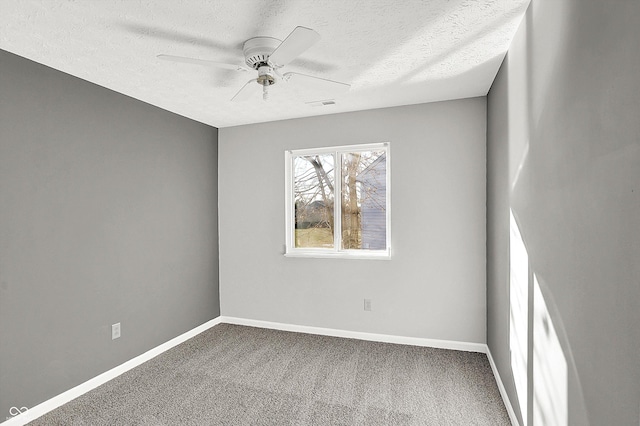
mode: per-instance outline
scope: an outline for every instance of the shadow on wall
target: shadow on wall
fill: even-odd
[[[552,78],[543,79],[544,85],[534,88],[531,72],[535,60],[533,38],[533,16],[535,7],[531,6],[513,43],[519,46],[508,53],[508,96],[509,114],[508,143],[509,197],[510,215],[509,232],[509,313],[509,342],[511,369],[520,413],[523,425],[549,425],[589,424],[585,412],[584,397],[570,343],[561,317],[554,301],[553,295],[540,272],[535,269],[535,259],[530,258],[526,224],[519,220],[517,205],[530,210],[535,210],[534,206],[529,205],[530,199],[522,197],[533,184],[529,166],[532,134],[540,119],[541,111],[533,100],[546,97],[550,89],[548,85]],[[544,63],[536,63],[535,69],[547,78],[554,73],[558,55],[561,55],[567,42],[566,37],[543,45],[554,46],[553,51],[544,54]],[[570,16],[567,2],[562,2],[553,18],[553,24],[558,27]],[[552,38],[553,34],[535,35],[544,39]]]

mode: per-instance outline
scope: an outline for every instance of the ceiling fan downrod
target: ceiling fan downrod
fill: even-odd
[[[267,101],[269,97],[268,87],[276,82],[273,76],[273,68],[267,65],[263,65],[258,68],[258,73],[259,75],[256,81],[263,86],[263,100]]]

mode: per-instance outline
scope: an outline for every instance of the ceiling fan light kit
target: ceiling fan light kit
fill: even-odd
[[[246,66],[258,72],[258,77],[250,80],[233,96],[232,101],[244,101],[253,98],[261,85],[263,101],[269,100],[269,87],[279,82],[290,82],[290,84],[306,85],[321,91],[329,91],[335,94],[349,90],[349,84],[293,72],[282,74],[278,71],[306,51],[320,39],[320,35],[313,30],[305,27],[298,26],[290,33],[284,41],[271,37],[254,37],[245,41],[243,45],[243,53]],[[249,70],[241,66],[205,60],[168,55],[158,55],[158,58],[178,62],[204,65],[245,72]]]

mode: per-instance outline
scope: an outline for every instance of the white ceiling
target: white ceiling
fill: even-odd
[[[149,0],[3,0],[0,4],[0,48],[159,107],[219,128],[275,120],[486,95],[530,0]],[[246,102],[230,102],[233,96],[253,75],[235,71],[157,60],[156,55],[165,54],[243,64],[242,45],[247,38],[267,35],[283,40],[297,25],[312,28],[321,35],[320,41],[287,66],[285,70],[351,83],[350,92],[335,98],[336,105],[319,107],[309,105],[289,93],[283,85],[272,86],[270,101],[264,102],[260,97]],[[322,100],[318,94],[305,101]]]

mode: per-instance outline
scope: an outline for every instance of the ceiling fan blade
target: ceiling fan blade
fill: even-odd
[[[194,64],[200,65],[211,66],[219,68],[227,69],[245,72],[249,70],[239,65],[236,65],[207,60],[184,57],[169,55],[160,54],[156,56],[159,59],[175,62]]]
[[[350,89],[350,84],[340,82],[317,77],[307,75],[293,72],[288,72],[283,75],[285,81],[305,89],[311,89],[315,91],[323,92],[327,94],[336,95],[346,92]]]
[[[281,67],[287,64],[304,52],[320,39],[320,35],[313,30],[305,27],[297,26],[273,52],[269,58],[269,64],[273,67]]]
[[[257,83],[257,79],[251,79],[237,92],[231,100],[235,102],[240,102],[245,101],[253,97],[257,97],[257,94],[262,91],[263,86]]]

